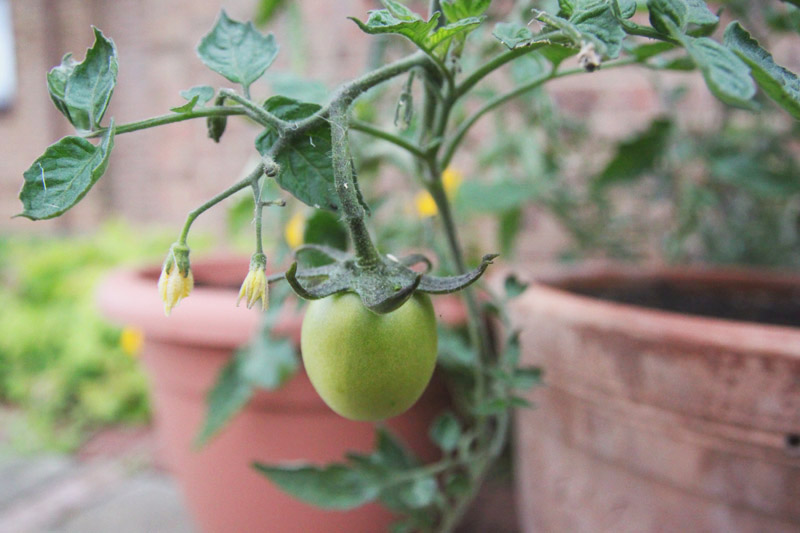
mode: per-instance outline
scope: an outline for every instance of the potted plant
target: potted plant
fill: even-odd
[[[445,0],[432,2],[424,17],[396,0],[383,0],[384,7],[354,21],[365,33],[402,35],[416,50],[341,85],[322,106],[283,96],[253,97],[251,87],[267,70],[278,52],[274,37],[222,14],[197,48],[201,61],[242,89],[195,87],[182,93],[187,103],[162,116],[128,124],[101,122],[116,82],[118,66],[114,43],[95,28],[95,43],[81,63],[68,56],[47,75],[51,99],[79,132],[55,143],[25,172],[22,192],[23,216],[36,220],[58,216],[75,205],[104,173],[117,135],[203,117],[211,138],[219,143],[229,117],[244,117],[261,127],[254,144],[260,160],[244,178],[229,185],[189,214],[159,273],[150,272],[151,298],[159,294],[167,314],[191,295],[160,328],[177,330],[181,322],[193,328],[182,338],[199,351],[221,345],[219,338],[241,343],[238,324],[215,329],[190,306],[193,297],[215,299],[223,293],[201,286],[210,279],[199,265],[190,264],[188,240],[194,219],[239,191],[251,190],[255,243],[249,266],[239,265],[239,301],[267,310],[271,284],[290,289],[308,303],[300,337],[304,365],[314,389],[331,409],[347,418],[376,421],[397,415],[415,402],[430,379],[436,357],[447,372],[455,406],[434,419],[429,432],[442,456],[425,464],[380,425],[374,452],[353,451],[331,465],[312,462],[331,458],[309,448],[305,463],[267,464],[252,456],[224,458],[253,466],[275,486],[300,499],[322,507],[344,510],[379,501],[401,518],[394,530],[453,531],[507,443],[512,409],[529,405],[520,392],[538,381],[539,369],[519,366],[518,332],[508,327],[499,338],[489,317],[508,325],[507,303],[516,288],[512,282],[480,301],[468,287],[479,279],[496,256],[489,253],[468,262],[452,209],[447,177],[453,158],[472,127],[490,111],[555,79],[634,65],[659,70],[697,66],[711,91],[727,104],[750,106],[758,85],[792,114],[798,111],[797,77],[778,66],[737,21],[728,26],[723,44],[708,37],[720,20],[700,1],[662,0],[646,2],[651,24],[635,16],[639,5],[631,0],[560,1],[557,9],[516,11],[494,26],[490,44],[479,53],[469,36],[485,34],[489,0]],[[369,230],[370,194],[362,194],[359,178],[368,172],[368,155],[359,151],[355,135],[373,137],[404,153],[418,182],[424,212],[438,216],[439,246],[447,251],[447,263],[436,276],[426,255],[376,246]],[[274,329],[280,313],[267,314],[265,332],[225,365],[211,393],[205,438],[251,396],[254,387],[280,385],[292,361]],[[287,270],[269,275],[263,238],[265,209],[281,205],[273,184],[311,208],[334,213],[324,225],[330,233],[345,231],[352,253],[326,243],[301,244]],[[469,320],[464,335],[439,333],[429,295],[462,294]],[[512,61],[520,65],[516,79],[499,84],[502,91],[473,106],[470,97],[489,75]],[[393,80],[404,80],[392,93],[391,116],[359,110],[362,95]],[[517,194],[513,183],[483,189],[488,202],[503,190],[513,206],[527,194]],[[298,389],[310,389],[296,378],[268,396],[279,405]],[[253,316],[240,309],[235,319],[245,331],[254,329]],[[113,293],[121,286],[109,282],[107,301],[133,295]],[[194,370],[178,357],[171,360],[186,377]],[[506,236],[520,224],[503,219]],[[299,522],[291,518],[278,527],[288,531]],[[213,525],[233,524],[233,512]],[[169,363],[150,354],[152,366]],[[303,429],[299,441],[309,441],[310,430]],[[217,368],[230,356],[217,354]],[[576,67],[564,67],[576,55]],[[209,370],[200,390],[209,386]],[[162,336],[151,332],[155,345]],[[302,526],[321,531],[325,526]]]

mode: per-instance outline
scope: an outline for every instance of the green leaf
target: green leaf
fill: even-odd
[[[170,108],[170,111],[177,113],[190,113],[194,108],[197,104],[199,100],[199,95],[194,95],[187,103],[181,106],[175,107]]]
[[[576,0],[558,0],[559,9],[558,16],[564,18],[569,18],[574,13],[576,5]]]
[[[662,33],[678,38],[680,34],[699,35],[707,35],[714,31],[719,21],[718,17],[709,10],[704,0],[647,0],[647,5],[650,12],[650,19],[652,26]]]
[[[465,473],[455,472],[448,475],[444,478],[444,487],[447,494],[457,498],[468,493],[471,486],[471,480]]]
[[[107,168],[109,155],[113,147],[115,129],[113,120],[97,146],[80,137],[72,136],[65,137],[49,147],[24,173],[24,184],[19,196],[24,208],[20,215],[35,220],[48,219],[61,215],[80,201],[103,174]]]
[[[443,328],[439,328],[439,336],[438,357],[437,362],[443,366],[446,370],[457,372],[465,372],[471,374],[477,361],[477,356],[474,349],[456,332],[452,330]]]
[[[272,89],[273,95],[285,96],[299,101],[319,104],[323,104],[327,100],[329,92],[325,84],[317,80],[311,80],[303,78],[295,74],[287,72],[273,72],[267,74],[267,78]]]
[[[501,254],[508,257],[513,251],[513,246],[522,226],[523,216],[523,212],[521,208],[514,208],[500,214],[499,221],[498,232]]]
[[[303,240],[304,244],[313,244],[322,245],[341,250],[347,250],[349,241],[349,234],[338,215],[328,211],[320,210],[315,210],[311,216],[307,219],[304,231]],[[331,263],[333,259],[315,249],[302,250],[300,257],[303,263],[312,266],[320,266]]]
[[[790,157],[780,161],[785,164],[770,162],[767,157],[756,157],[752,154],[746,152],[729,155],[724,155],[711,158],[709,167],[711,178],[716,182],[734,186],[744,191],[747,195],[772,199],[778,199],[787,198],[800,192],[800,182],[797,178],[797,171]]]
[[[275,306],[265,315],[261,330],[246,347],[236,351],[235,355],[222,369],[214,386],[207,395],[207,411],[203,426],[195,440],[195,446],[201,446],[220,431],[248,402],[257,388],[276,389],[282,385],[295,374],[299,365],[293,345],[286,339],[273,339],[269,333],[279,313],[279,306]]]
[[[541,384],[542,378],[542,370],[538,367],[523,367],[521,368],[516,368],[512,376],[511,387],[518,389],[529,389],[536,385]]]
[[[732,51],[713,40],[706,37],[695,38],[685,37],[681,40],[688,52],[702,73],[708,87],[715,96],[722,101],[731,105],[748,108],[753,106],[750,101],[755,94],[755,85],[751,76],[749,67]]]
[[[531,407],[532,404],[527,400],[520,397],[513,396],[506,398],[492,398],[476,406],[474,410],[477,415],[495,415],[500,414],[512,408],[526,408]]]
[[[653,169],[657,160],[666,148],[668,144],[672,122],[663,116],[655,119],[645,131],[623,141],[619,144],[615,155],[600,174],[592,182],[593,189],[599,190],[618,183],[630,181]]]
[[[653,42],[651,43],[646,43],[638,45],[629,50],[629,52],[638,62],[643,62],[653,57],[674,49],[676,45],[666,42]]]
[[[299,366],[294,347],[288,339],[273,339],[266,327],[239,355],[239,374],[241,378],[252,386],[273,390],[279,388],[289,379],[294,376]]]
[[[391,0],[384,0],[383,2],[387,9],[370,11],[366,24],[355,17],[350,17],[359,27],[364,32],[370,34],[396,34],[404,36],[421,48],[429,50],[426,46],[426,39],[437,27],[440,13],[436,13],[427,21],[398,2]]]
[[[446,412],[438,417],[433,423],[430,429],[430,439],[445,452],[449,452],[455,449],[461,436],[462,431],[461,426],[457,418],[451,412]]]
[[[687,7],[686,17],[687,31],[690,35],[709,35],[715,30],[719,22],[719,17],[710,11],[704,0],[684,0]]]
[[[514,298],[522,294],[526,290],[530,283],[520,281],[515,274],[510,274],[505,278],[504,283],[504,291],[507,298]]]
[[[391,432],[384,428],[379,428],[376,432],[376,447],[375,452],[371,456],[374,463],[386,468],[396,470],[403,470],[415,467],[419,465],[419,461],[410,450],[399,441]]]
[[[626,37],[626,33],[617,18],[610,3],[606,0],[576,0],[575,5],[575,11],[568,20],[581,34],[584,38],[600,44],[598,51],[609,58],[615,58],[619,55],[623,39]]]
[[[195,107],[202,107],[214,97],[214,89],[209,86],[196,86],[184,91],[179,92],[181,96],[188,101],[187,103],[182,106],[171,108],[170,110],[177,113],[187,113],[193,111]]]
[[[278,47],[272,34],[264,36],[249,22],[245,24],[233,20],[222,10],[214,28],[202,39],[197,48],[197,52],[203,63],[232,82],[241,84],[246,90],[255,81],[261,77],[274,60],[278,52]]]
[[[291,145],[283,146],[273,157],[280,166],[280,170],[277,181],[280,186],[308,205],[333,211],[338,210],[338,200],[333,185],[334,181],[331,154],[331,139],[330,128],[324,124],[319,127],[307,132],[302,136],[296,137]],[[320,109],[319,105],[300,102],[284,96],[273,96],[265,102],[264,108],[284,120],[295,121],[311,116]],[[256,140],[256,148],[263,155],[267,155],[278,140],[278,134],[268,128]]]
[[[70,112],[69,108],[64,101],[67,81],[78,62],[73,58],[71,53],[67,53],[63,57],[60,65],[52,68],[46,75],[49,94],[56,108],[73,123],[73,121],[70,117]]]
[[[687,26],[688,6],[684,0],[646,0],[652,26],[660,32],[666,35],[671,35],[677,37],[675,29],[681,32],[685,32]]]
[[[255,468],[285,492],[301,500],[322,508],[344,510],[355,508],[376,499],[380,489],[373,478],[359,471],[340,464],[331,464],[324,467],[318,467],[304,464],[300,465],[274,466],[256,463]]]
[[[512,23],[502,22],[495,25],[492,35],[511,50],[519,47],[528,46],[535,43],[535,37],[528,27],[519,23]]]
[[[444,0],[439,4],[448,22],[452,23],[464,19],[475,17],[479,17],[485,13],[491,3],[491,0]]]
[[[431,476],[424,476],[407,483],[400,485],[396,490],[398,491],[397,495],[404,504],[409,508],[414,509],[418,509],[426,507],[431,504],[435,500],[438,490],[438,485],[435,479]]]
[[[196,437],[194,443],[198,447],[203,445],[230,421],[230,419],[248,403],[254,392],[254,387],[240,375],[240,357],[233,357],[224,367],[218,376],[214,386],[207,395],[207,411],[203,426],[200,432]]]
[[[757,41],[735,20],[726,29],[724,33],[724,44],[735,52],[752,70],[752,74],[755,80],[765,93],[795,118],[800,120],[800,78],[795,74],[780,65],[776,64],[771,54],[761,47]]]
[[[800,0],[781,0],[785,3],[788,3],[800,8]]]
[[[469,181],[462,184],[458,192],[455,202],[458,208],[467,212],[477,212],[500,213],[525,205],[538,194],[533,184],[510,181],[488,182]]]
[[[503,353],[503,359],[514,368],[518,365],[521,352],[520,337],[520,333],[518,330],[514,330],[507,335],[505,346]]]
[[[287,2],[287,0],[259,0],[256,13],[254,17],[254,21],[257,26],[265,26]]]
[[[67,118],[73,126],[80,130],[93,130],[98,127],[104,115],[116,84],[118,65],[116,49],[112,40],[106,38],[99,29],[93,28],[95,39],[93,46],[88,50],[84,61],[77,63],[70,54],[65,55],[60,66],[54,68],[47,75],[48,90],[55,105]]]
[[[447,50],[447,45],[452,38],[458,35],[469,33],[480,25],[483,21],[483,17],[471,17],[454,22],[438,29],[424,38],[421,45],[424,49],[432,52],[435,51],[442,53]]]
[[[625,19],[629,19],[636,13],[637,7],[637,0],[612,0],[615,1],[621,17]]]

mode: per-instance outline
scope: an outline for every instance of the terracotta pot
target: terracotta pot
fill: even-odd
[[[597,269],[553,275],[526,290],[513,310],[522,328],[523,363],[543,365],[546,385],[531,395],[538,408],[519,411],[516,421],[516,474],[521,520],[527,532],[800,532],[800,327],[800,277],[739,271]]]
[[[139,328],[146,334],[142,357],[152,382],[156,434],[164,462],[177,479],[191,511],[204,532],[371,532],[385,530],[393,517],[379,505],[371,505],[347,512],[326,511],[304,504],[283,493],[250,467],[254,461],[273,463],[288,461],[309,461],[319,463],[339,461],[347,451],[369,452],[374,444],[374,425],[350,421],[337,416],[320,400],[303,371],[275,392],[260,391],[217,437],[199,451],[191,446],[205,415],[205,396],[234,349],[248,341],[259,324],[259,313],[235,306],[239,284],[248,270],[248,259],[193,262],[196,286],[190,297],[180,302],[167,319],[155,287],[160,268],[116,272],[105,281],[99,293],[99,305],[112,320]],[[408,412],[387,422],[388,426],[424,459],[434,460],[438,453],[427,437],[430,423],[448,404],[447,394],[439,380],[434,380],[420,401]],[[286,336],[298,338],[301,316],[288,313],[277,327]]]

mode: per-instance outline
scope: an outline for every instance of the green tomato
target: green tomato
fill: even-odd
[[[435,366],[437,351],[437,335],[435,315],[430,299],[427,295],[417,293],[399,308],[391,313],[379,315],[367,309],[355,293],[344,293],[311,302],[306,311],[301,332],[301,352],[306,372],[319,395],[335,412],[348,419],[364,421],[382,420],[403,413],[416,402],[430,381]]]

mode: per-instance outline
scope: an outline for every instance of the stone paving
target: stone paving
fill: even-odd
[[[154,445],[151,433],[142,430],[117,430],[101,434],[74,456],[49,454],[27,455],[12,451],[7,443],[0,441],[0,533],[174,533],[194,533],[196,529],[186,511],[180,493],[172,480],[154,462]]]
[[[199,533],[187,511],[178,487],[156,461],[155,443],[151,428],[112,429],[101,432],[90,440],[75,455],[41,454],[25,454],[12,448],[2,433],[7,428],[0,405],[0,533]],[[477,501],[458,529],[457,533],[513,533],[517,531],[512,487],[506,482],[489,480]]]

